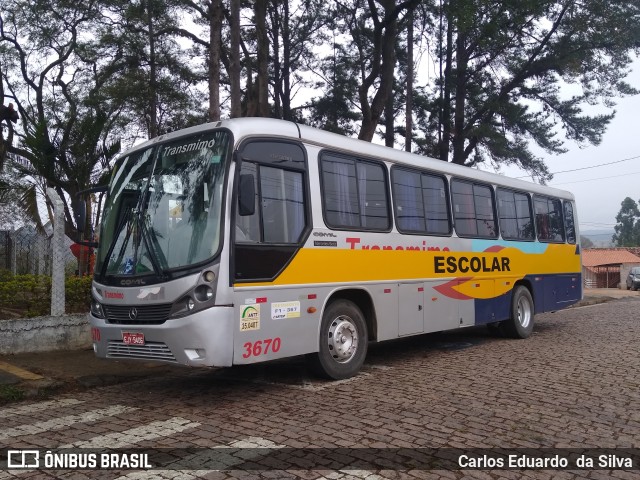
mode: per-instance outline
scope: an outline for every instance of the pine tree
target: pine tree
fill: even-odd
[[[612,238],[612,241],[615,246],[622,247],[640,246],[640,210],[637,203],[628,196],[621,203],[621,208],[616,217],[617,225],[614,227],[615,233]]]

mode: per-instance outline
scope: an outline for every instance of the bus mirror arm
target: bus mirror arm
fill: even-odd
[[[99,243],[97,242],[88,241],[76,240],[75,243],[85,246],[93,248],[97,248],[99,245]]]
[[[255,214],[255,182],[253,174],[241,174],[240,176],[238,196],[238,212],[240,216],[247,216]]]

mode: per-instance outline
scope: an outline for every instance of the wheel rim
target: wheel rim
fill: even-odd
[[[523,328],[527,328],[531,322],[532,316],[532,311],[531,304],[526,297],[522,296],[518,299],[517,308],[517,320]]]
[[[328,333],[328,345],[329,351],[334,360],[339,363],[346,363],[353,359],[357,351],[359,338],[357,329],[352,319],[346,316],[340,316],[332,321]]]

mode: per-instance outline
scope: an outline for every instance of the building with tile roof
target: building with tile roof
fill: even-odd
[[[622,288],[626,288],[626,277],[629,273],[630,269],[635,266],[640,266],[640,257],[625,248],[600,248],[596,249],[582,249],[583,280],[585,288],[617,288],[622,284]]]

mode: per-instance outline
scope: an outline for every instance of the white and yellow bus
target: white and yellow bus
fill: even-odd
[[[515,338],[527,338],[532,332],[535,313],[558,310],[582,299],[580,251],[574,197],[568,192],[472,169],[344,137],[291,122],[270,119],[242,118],[207,124],[161,136],[127,151],[118,161],[110,182],[95,269],[90,317],[95,353],[103,358],[155,360],[193,366],[232,366],[307,354],[314,369],[328,378],[341,379],[355,375],[365,360],[368,343],[476,325],[487,325]]]

